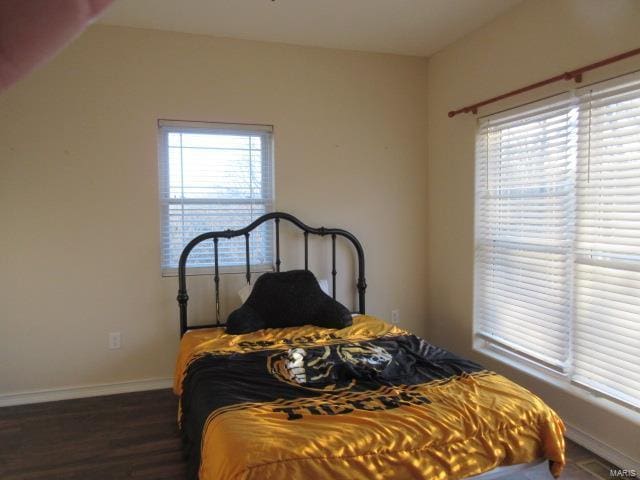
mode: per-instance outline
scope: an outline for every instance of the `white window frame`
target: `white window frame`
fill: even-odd
[[[261,124],[245,124],[218,122],[188,121],[159,119],[157,123],[158,145],[158,151],[160,221],[160,258],[161,276],[166,277],[178,276],[178,266],[164,266],[163,238],[165,225],[169,222],[168,206],[173,203],[190,204],[196,204],[204,202],[198,199],[188,200],[174,200],[164,197],[163,192],[169,192],[169,183],[168,134],[173,132],[184,133],[201,133],[218,134],[222,131],[229,134],[237,133],[242,134],[252,133],[261,134],[269,133],[270,141],[264,144],[263,165],[269,169],[268,179],[263,181],[270,181],[271,185],[267,188],[272,194],[261,202],[257,202],[253,199],[220,200],[214,203],[260,203],[264,204],[267,213],[275,210],[275,166],[273,133],[275,128],[271,125]],[[186,274],[190,276],[205,275],[211,275],[215,272],[213,266],[192,266],[187,268]],[[243,273],[247,268],[243,265],[226,265],[220,260],[219,274],[232,273]],[[259,272],[274,271],[273,263],[261,264],[250,262],[251,272]],[[269,247],[273,252],[275,248],[272,237]],[[212,203],[210,199],[206,203]]]

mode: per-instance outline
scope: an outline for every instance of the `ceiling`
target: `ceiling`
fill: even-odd
[[[147,28],[234,38],[343,49],[424,56],[428,56],[483,25],[523,0],[116,0],[98,23]]]

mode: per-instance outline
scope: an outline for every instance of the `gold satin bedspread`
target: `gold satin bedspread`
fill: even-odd
[[[558,477],[564,465],[564,425],[554,411],[535,395],[504,377],[487,370],[417,385],[384,387],[376,391],[358,392],[341,391],[324,393],[314,397],[259,403],[237,404],[213,411],[207,419],[202,435],[199,480],[255,479],[457,479],[479,474],[500,466],[531,462],[540,458],[549,459],[552,474]],[[179,396],[182,392],[182,382],[188,365],[203,354],[214,352],[223,354],[242,353],[261,349],[288,350],[294,346],[327,345],[348,340],[356,341],[408,333],[371,316],[358,316],[351,327],[336,331],[307,326],[284,329],[270,329],[242,335],[226,335],[222,328],[190,331],[183,337],[176,368],[174,391]],[[389,398],[405,399],[400,408],[384,409]],[[293,422],[283,411],[296,416]]]

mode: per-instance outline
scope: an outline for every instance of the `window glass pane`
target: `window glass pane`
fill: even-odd
[[[640,353],[640,77],[636,80],[599,91],[598,86],[581,94],[580,135],[577,177],[576,227],[575,308],[573,371],[573,381],[640,408],[640,374],[637,370]]]
[[[168,135],[168,145],[171,147],[180,147],[181,145],[181,134],[179,133],[173,132],[169,132]]]
[[[167,139],[165,152],[161,152],[161,181],[163,204],[163,268],[176,267],[180,254],[186,243],[199,234],[210,231],[242,228],[263,214],[272,211],[272,161],[270,149],[265,148],[270,140],[270,134],[262,131],[258,133],[207,128],[200,132],[194,132],[193,127],[187,126],[183,131],[175,127],[167,127],[163,131]],[[272,260],[272,227],[266,225],[251,233],[250,254],[252,264],[270,264]],[[245,250],[244,237],[219,242],[220,266],[245,264]],[[209,266],[213,264],[213,243],[198,246],[189,257],[189,266]]]
[[[511,121],[504,119],[496,125],[489,121],[482,125],[477,141],[476,214],[476,332],[488,341],[518,352],[558,370],[565,369],[569,354],[567,348],[569,337],[571,258],[572,233],[571,224],[575,160],[576,110],[567,100],[547,106],[540,112],[535,106],[529,115],[523,114]]]
[[[169,231],[168,242],[165,246],[169,256],[167,260],[168,264],[177,266],[179,257],[186,243],[199,234],[211,231],[243,228],[254,220],[268,211],[266,205],[227,204],[223,206],[212,204],[169,204]],[[253,265],[267,265],[272,263],[272,226],[264,224],[250,234],[250,260]],[[245,237],[236,237],[231,239],[220,239],[219,244],[219,258],[221,266],[245,266]],[[199,244],[192,252],[189,258],[188,266],[212,266],[214,256],[213,241]]]
[[[561,370],[571,382],[620,402],[640,408],[640,374],[637,370],[640,344],[640,74],[634,74],[578,90],[575,94],[558,97],[482,119],[476,139],[476,189],[475,334],[489,345],[508,350],[533,362]]]

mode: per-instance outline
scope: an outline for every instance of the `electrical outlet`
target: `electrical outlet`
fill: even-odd
[[[121,346],[121,333],[119,332],[112,332],[110,333],[109,334],[109,344],[108,342],[109,349],[119,349]]]
[[[400,311],[397,309],[391,311],[391,323],[394,325],[398,325],[400,322]]]

